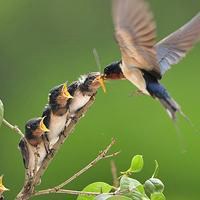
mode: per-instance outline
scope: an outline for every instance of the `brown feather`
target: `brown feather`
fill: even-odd
[[[158,62],[157,62],[155,45],[156,37],[156,26],[153,19],[153,15],[149,8],[149,5],[143,0],[113,0],[113,19],[115,27],[115,36],[118,43],[120,47],[121,52],[123,61],[126,65],[126,67],[137,67],[141,69],[144,69],[151,72],[159,78],[161,77],[160,72],[160,68]]]

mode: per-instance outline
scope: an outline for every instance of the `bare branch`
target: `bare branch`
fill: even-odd
[[[111,162],[111,171],[113,179],[113,186],[117,188],[119,187],[119,182],[117,174],[117,168],[115,163],[112,159]]]
[[[68,179],[59,185],[54,188],[59,189],[63,188],[63,187],[71,182],[82,174],[88,170],[92,167],[96,165],[97,162],[105,158],[107,153],[112,146],[114,145],[115,141],[116,140],[112,139],[112,142],[102,151],[100,153],[97,157],[86,166],[78,172]]]
[[[7,120],[3,119],[3,124],[14,131],[22,137],[24,137],[24,135],[22,131],[15,125],[10,124]]]
[[[96,196],[102,193],[96,192],[87,192],[72,190],[61,189],[57,190],[54,187],[53,191],[52,189],[46,190],[42,190],[38,192],[35,193],[34,196],[49,194],[54,193],[61,193],[75,195],[79,195],[92,196]],[[106,194],[110,195],[114,195],[117,193],[113,192],[111,193],[103,193]]]

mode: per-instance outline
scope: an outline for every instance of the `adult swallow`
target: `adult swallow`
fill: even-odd
[[[33,176],[35,167],[36,155],[35,157],[36,152],[38,157],[37,165],[37,169],[35,170],[38,170],[47,154],[47,149],[44,136],[44,133],[49,131],[45,125],[43,121],[44,121],[44,118],[35,118],[28,121],[25,126],[25,138],[22,138],[19,143],[19,148],[22,154],[24,165],[26,169],[27,169],[30,176]]]
[[[127,79],[132,83],[144,94],[149,95],[156,99],[158,99],[167,111],[171,118],[175,121],[177,112],[183,114],[180,107],[173,98],[172,99],[166,89],[161,85],[159,81],[165,73],[166,71],[170,69],[171,65],[178,63],[194,45],[194,44],[200,40],[200,12],[193,19],[176,31],[156,44],[156,26],[153,19],[153,15],[149,8],[149,5],[143,0],[113,0],[113,19],[115,30],[115,37],[120,48],[122,59],[107,66],[104,70],[105,78],[108,79]]]
[[[46,133],[47,138],[49,142],[49,149],[52,149],[53,146],[58,140],[61,132],[64,130],[68,114],[68,100],[72,98],[73,98],[69,92],[68,93],[67,84],[65,83],[63,84],[62,84],[53,88],[49,93],[49,100],[48,104],[45,109],[42,115],[43,116],[45,116],[44,122],[47,127],[48,127],[49,131],[49,132]]]
[[[96,93],[98,88],[101,86],[104,92],[106,92],[106,90],[103,77],[100,73],[101,72],[92,72],[85,75],[83,75],[76,81],[69,85],[68,90],[73,97],[73,99],[71,99],[69,103],[69,107],[70,117],[73,117],[78,110],[79,110],[87,104],[92,96]]]

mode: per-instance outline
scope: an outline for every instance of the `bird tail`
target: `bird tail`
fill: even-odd
[[[176,113],[178,112],[185,117],[187,116],[181,111],[181,107],[179,105],[174,99],[170,97],[166,97],[162,98],[157,97],[160,102],[162,105],[166,110],[171,119],[175,121],[177,117],[176,118]]]

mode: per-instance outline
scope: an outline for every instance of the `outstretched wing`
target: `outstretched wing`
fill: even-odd
[[[153,74],[158,78],[160,78],[160,68],[158,62],[157,62],[155,45],[156,37],[156,28],[155,24],[153,20],[153,15],[149,8],[148,4],[143,0],[113,0],[113,18],[115,29],[115,36],[120,48],[123,62],[125,63],[127,67],[131,69],[131,68],[135,67],[146,70]]]
[[[160,65],[162,75],[168,70],[170,69],[171,65],[178,63],[186,54],[193,46],[196,42],[200,40],[200,13],[199,12],[198,14],[186,24],[173,33],[156,44],[157,58]]]

